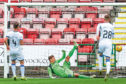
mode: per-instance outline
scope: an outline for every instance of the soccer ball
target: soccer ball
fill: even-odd
[[[116,46],[116,51],[120,52],[121,50],[122,52],[122,46]]]

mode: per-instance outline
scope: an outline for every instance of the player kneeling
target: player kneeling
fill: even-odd
[[[77,73],[75,73],[71,70],[70,69],[70,61],[69,61],[74,52],[78,46],[79,45],[75,42],[74,41],[74,46],[72,50],[70,51],[68,56],[66,58],[66,52],[63,50],[62,49],[63,54],[62,58],[61,58],[58,60],[57,61],[53,55],[49,56],[50,66],[49,64],[48,70],[49,76],[50,78],[54,78],[52,75],[52,73],[55,74],[60,77],[65,78],[94,78],[95,76],[96,75],[91,76],[91,77],[83,75],[81,75]],[[62,67],[58,64],[63,60],[65,59],[64,64],[63,62],[63,67]]]
[[[24,75],[25,70],[24,65],[24,56],[22,54],[21,50],[22,50],[20,46],[21,45],[23,44],[23,36],[19,31],[18,33],[19,25],[20,24],[16,23],[14,25],[14,30],[9,32],[4,40],[5,43],[7,47],[7,50],[10,51],[10,55],[12,62],[12,66],[11,64],[13,75],[14,80],[16,80],[17,79],[16,74],[16,64],[15,66],[16,60],[19,60],[21,65],[20,64],[21,76],[21,80],[26,80],[25,76]],[[8,41],[9,39],[9,43],[8,45]]]

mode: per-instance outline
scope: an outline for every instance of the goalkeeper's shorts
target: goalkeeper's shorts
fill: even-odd
[[[73,78],[74,76],[74,72],[71,70],[67,68],[65,68],[65,73],[67,74],[67,78]]]

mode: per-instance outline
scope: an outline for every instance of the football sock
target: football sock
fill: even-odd
[[[98,57],[99,63],[99,71],[103,70],[102,69],[103,59],[103,55],[102,55]]]
[[[107,69],[106,74],[109,74],[110,70],[110,58],[108,59],[106,59],[106,65]]]
[[[25,68],[24,65],[20,65],[21,77],[24,77],[25,72]]]
[[[79,75],[78,78],[91,78],[89,76],[81,75]]]
[[[16,76],[16,65],[14,64],[11,65],[13,76]]]

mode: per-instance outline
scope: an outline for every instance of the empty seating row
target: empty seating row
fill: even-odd
[[[22,3],[23,2],[27,2],[31,3],[32,2],[37,2],[35,3],[39,2],[37,3],[44,2],[65,2],[63,3],[70,2],[86,2],[84,3],[89,2],[115,2],[116,0],[16,0],[11,0],[12,3],[16,3],[21,2]],[[0,0],[0,2],[8,2],[8,0]],[[121,1],[126,1],[124,0],[117,0],[118,1],[123,2]]]

